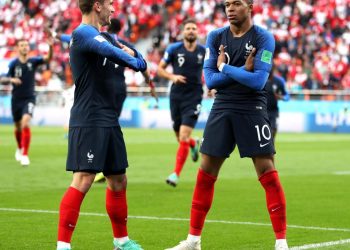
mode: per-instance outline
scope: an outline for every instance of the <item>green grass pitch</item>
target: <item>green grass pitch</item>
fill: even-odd
[[[288,230],[288,242],[291,247],[317,243],[337,241],[350,238],[350,134],[278,134],[276,144],[277,154],[275,160],[287,198]],[[58,217],[57,212],[60,200],[71,180],[71,174],[65,171],[67,144],[62,128],[33,127],[30,153],[31,165],[26,169],[14,160],[15,144],[12,126],[1,125],[0,130],[0,249],[6,250],[13,249],[55,249]],[[177,146],[172,130],[123,129],[127,146],[129,162],[128,176],[129,236],[137,241],[147,250],[157,250],[173,246],[187,236],[192,193],[199,164],[187,159],[178,187],[173,188],[165,184],[165,179],[172,170]],[[273,249],[274,237],[266,209],[264,193],[257,179],[250,159],[240,159],[236,150],[225,163],[216,186],[213,206],[207,218],[210,222],[206,223],[202,237],[202,249],[208,250],[253,249]],[[105,184],[94,184],[83,203],[80,218],[73,237],[72,244],[74,250],[99,250],[112,249],[112,233],[110,223],[105,211]],[[350,249],[349,243],[321,249]],[[195,135],[200,137],[203,131],[195,131]]]

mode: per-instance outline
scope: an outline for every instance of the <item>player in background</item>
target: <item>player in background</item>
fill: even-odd
[[[79,7],[82,13],[82,23],[74,30],[70,43],[70,61],[74,82],[76,87],[69,125],[68,152],[66,169],[73,172],[73,180],[60,202],[57,249],[64,250],[71,249],[71,240],[79,215],[80,207],[86,194],[89,190],[94,180],[96,173],[103,172],[107,179],[106,200],[106,209],[111,222],[114,236],[113,244],[115,249],[122,250],[138,250],[143,249],[137,243],[129,239],[127,228],[127,219],[128,215],[126,193],[127,180],[125,172],[128,165],[125,143],[121,129],[118,123],[118,91],[114,77],[116,65],[128,67],[136,71],[143,71],[147,70],[147,64],[139,52],[121,44],[119,49],[112,45],[100,32],[101,27],[109,25],[111,16],[114,12],[113,0],[79,0]]]
[[[289,101],[290,97],[289,93],[286,89],[286,83],[284,78],[275,74],[275,70],[274,66],[273,66],[265,87],[265,88],[267,92],[267,110],[271,128],[274,142],[275,142],[275,139],[278,127],[278,122],[277,120],[279,116],[279,112],[278,101],[281,100],[285,101]]]
[[[115,76],[116,86],[118,87],[117,94],[118,92],[117,102],[118,100],[117,110],[118,116],[119,118],[122,111],[123,105],[127,96],[127,86],[125,80],[125,74],[124,76],[125,67],[119,65],[115,70]],[[134,49],[134,46],[130,43],[118,37],[119,32],[123,28],[121,23],[118,19],[112,18],[110,24],[107,29],[108,32],[104,32],[101,34],[115,46],[120,48],[121,45],[123,45]],[[144,79],[145,77],[145,82],[149,85],[150,89],[151,96],[157,98],[157,94],[155,90],[155,87],[151,79],[150,75],[149,70],[145,70],[147,71],[142,72]],[[103,173],[97,173],[94,182],[100,182],[105,180]]]
[[[198,140],[191,138],[192,131],[196,124],[201,108],[201,104],[203,92],[202,79],[202,69],[204,61],[205,47],[197,43],[197,37],[198,33],[196,21],[192,19],[188,19],[183,22],[183,28],[182,33],[183,37],[183,41],[170,44],[167,48],[158,68],[157,72],[160,77],[164,77],[172,82],[170,93],[170,100],[171,118],[173,122],[173,127],[179,146],[176,155],[175,167],[172,174],[170,174],[166,180],[167,183],[175,187],[178,184],[180,175],[188,155],[190,148],[193,162],[198,160],[198,150],[199,146]],[[169,64],[173,67],[173,74],[166,69]]]
[[[118,103],[116,103],[118,116],[119,118],[122,111],[123,105],[127,96],[127,84],[126,86],[124,71],[125,73],[125,67],[120,65],[116,65],[115,72],[116,92],[117,90],[116,100]],[[101,35],[105,37],[111,44],[119,48],[120,48],[119,43],[126,46],[130,48],[135,48],[132,44],[118,37],[118,35],[122,28],[122,24],[119,19],[112,18],[110,24],[108,25],[107,32],[101,32]],[[151,95],[157,99],[157,94],[153,83],[150,76],[149,70],[142,72],[146,82],[149,86]],[[66,34],[54,33],[53,31],[53,35],[62,42],[66,42],[69,43],[71,39],[71,35]],[[101,182],[105,180],[103,173],[96,174],[94,182]]]
[[[286,238],[286,203],[284,193],[274,163],[274,155],[275,151],[267,111],[265,85],[272,66],[272,60],[275,47],[275,42],[271,33],[253,24],[251,16],[253,5],[253,0],[224,0],[225,9],[230,25],[213,31],[208,36],[206,46],[206,57],[204,65],[205,80],[208,88],[217,90],[216,97],[204,131],[204,139],[201,147],[202,159],[198,173],[192,201],[189,235],[186,239],[171,250],[201,250],[200,239],[206,216],[212,204],[214,192],[214,185],[216,181],[221,167],[237,145],[241,157],[251,157],[259,180],[265,191],[267,206],[276,239],[275,249],[282,250],[288,249]],[[255,53],[254,64],[254,71],[245,65]]]
[[[48,54],[44,56],[29,57],[30,48],[28,40],[22,39],[18,40],[16,46],[18,53],[18,57],[12,60],[9,65],[9,70],[6,78],[2,79],[6,82],[7,78],[13,85],[11,105],[13,118],[15,127],[15,131],[14,131],[17,144],[17,148],[15,154],[15,159],[20,162],[22,166],[29,166],[30,162],[28,155],[31,138],[30,124],[35,105],[35,70],[42,64],[47,63],[51,60],[53,48],[52,47],[53,42],[51,37],[48,38],[49,50]]]

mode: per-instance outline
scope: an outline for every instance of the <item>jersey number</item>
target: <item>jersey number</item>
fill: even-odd
[[[179,67],[182,67],[185,62],[185,58],[183,57],[178,57],[178,61]]]
[[[255,125],[256,130],[257,132],[258,140],[260,143],[261,139],[261,134],[262,136],[265,140],[270,140],[271,138],[271,132],[269,126],[265,124],[266,125],[263,125],[261,129],[260,129],[259,125]]]
[[[22,68],[20,67],[16,67],[15,70],[15,77],[19,78],[22,77]]]

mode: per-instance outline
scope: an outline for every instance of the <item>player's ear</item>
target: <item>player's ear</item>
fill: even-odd
[[[95,11],[99,13],[100,11],[101,13],[102,6],[100,2],[101,1],[95,1],[93,7]]]

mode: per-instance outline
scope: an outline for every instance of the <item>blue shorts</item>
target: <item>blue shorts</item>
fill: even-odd
[[[12,114],[14,122],[17,122],[21,120],[24,114],[29,114],[30,116],[34,116],[33,115],[35,104],[35,98],[28,98],[26,99],[19,99],[21,100],[13,99],[11,101],[11,106]]]
[[[174,99],[170,98],[170,102],[171,118],[173,122],[173,127],[174,131],[178,132],[180,128],[181,125],[186,125],[190,127],[194,128],[197,122],[201,109],[201,102],[202,98],[199,98],[191,100],[184,100]]]
[[[208,119],[204,132],[203,140],[200,151],[201,153],[217,157],[228,158],[235,148],[236,144],[237,144],[241,157],[252,157],[260,155],[273,154],[275,153],[273,139],[267,114],[258,114],[254,115],[250,114],[245,114],[230,112],[211,112]]]
[[[104,176],[119,174],[123,174],[128,166],[127,156],[125,144],[120,126],[115,127],[109,127],[105,128],[97,127],[74,127],[69,129],[68,147],[68,151],[66,169],[67,171],[80,172],[90,172],[94,173],[103,172]]]

